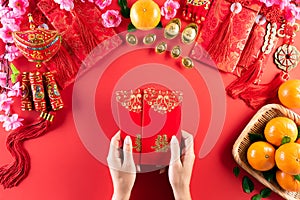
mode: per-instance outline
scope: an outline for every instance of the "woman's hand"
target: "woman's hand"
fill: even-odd
[[[112,199],[115,200],[128,200],[130,197],[131,191],[135,181],[136,177],[136,169],[132,153],[132,142],[130,137],[126,136],[123,146],[123,150],[119,149],[119,144],[121,139],[119,131],[112,137],[110,145],[109,153],[107,159],[108,164],[110,169],[110,172],[112,179],[114,189],[114,193]]]
[[[170,183],[172,187],[174,195],[176,200],[191,200],[190,187],[190,183],[193,166],[195,158],[194,149],[193,136],[186,132],[182,131],[182,142],[184,146],[182,156],[180,156],[180,146],[178,140],[174,135],[172,138],[170,144],[171,153],[171,157],[168,174]]]

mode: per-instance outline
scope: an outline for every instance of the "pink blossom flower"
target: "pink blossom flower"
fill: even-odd
[[[0,115],[0,122],[3,122],[7,120],[8,116],[6,115]]]
[[[17,82],[12,86],[10,91],[8,91],[7,96],[10,97],[15,97],[13,96],[17,97],[21,95],[20,84],[20,82]]]
[[[95,4],[102,10],[106,7],[110,5],[112,2],[112,0],[95,0]]]
[[[4,57],[6,59],[10,62],[11,62],[15,59],[21,56],[22,56],[22,55],[18,49],[15,45],[6,45],[5,48],[7,52],[6,53]]]
[[[7,82],[7,73],[4,72],[0,72],[0,87],[4,88],[5,86],[6,88]]]
[[[268,7],[275,5],[279,5],[282,11],[285,7],[286,6],[290,4],[290,0],[260,0],[260,2],[262,2]]]
[[[116,27],[120,25],[121,21],[121,17],[119,13],[119,11],[113,10],[107,10],[106,12],[101,15],[102,19],[102,23],[104,27],[108,28],[112,27]]]
[[[0,5],[0,18],[1,18],[7,13],[10,11],[9,7],[4,6]]]
[[[290,22],[295,22],[295,19],[300,20],[300,7],[298,7],[294,4],[289,4],[285,9],[285,13],[289,13],[289,11],[291,16],[292,14],[293,18],[292,20],[291,17],[289,18],[286,18],[288,22],[290,18],[291,20]]]
[[[14,114],[11,116],[6,118],[6,119],[3,124],[3,128],[4,127],[6,131],[14,130],[23,125],[21,122],[22,121],[25,119],[19,118],[18,114]]]
[[[73,0],[54,0],[54,2],[60,5],[60,9],[68,11],[70,11],[74,8],[74,4]]]
[[[5,93],[1,93],[3,94],[0,94],[0,111],[5,111],[6,114],[8,114],[10,110],[10,106],[13,102],[12,98],[8,98],[6,94]]]
[[[0,37],[4,43],[13,43],[12,32],[20,30],[19,29],[19,27],[15,25],[5,25],[1,28],[0,29]]]
[[[13,12],[13,10],[11,10],[2,15],[1,20],[1,24],[4,25],[13,25],[20,26],[22,18],[22,15],[20,15],[17,13]]]
[[[175,17],[177,13],[177,9],[179,9],[180,5],[177,1],[169,0],[167,0],[161,8],[161,15],[165,17],[165,19],[169,20],[170,19],[174,18]]]
[[[29,5],[29,1],[27,0],[9,0],[9,2],[8,6],[13,9],[13,12],[18,14],[21,15],[25,14],[26,12],[26,10]]]

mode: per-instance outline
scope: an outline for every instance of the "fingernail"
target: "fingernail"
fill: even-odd
[[[177,143],[177,139],[176,136],[173,135],[171,139],[171,143]]]
[[[131,143],[131,139],[130,136],[126,136],[124,142],[125,144],[129,145]]]

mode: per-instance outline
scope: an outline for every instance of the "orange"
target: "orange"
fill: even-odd
[[[300,138],[296,140],[296,143],[300,144]]]
[[[285,106],[289,108],[300,108],[300,80],[295,79],[293,80],[289,80],[285,82],[279,87],[278,94],[279,99],[281,103]]]
[[[288,191],[295,192],[300,192],[300,181],[299,181],[293,177],[295,176],[286,173],[282,171],[278,170],[276,173],[276,179],[279,185],[284,189]]]
[[[276,150],[275,155],[275,161],[278,168],[284,172],[285,172],[291,175],[296,175],[300,174],[300,144],[296,143],[287,143],[282,145]]]
[[[298,132],[297,126],[294,121],[288,118],[284,117],[278,117],[271,119],[266,125],[264,132],[265,137],[268,142],[276,146],[280,146],[282,143],[283,138],[286,137],[290,138],[290,142],[294,142],[297,138]]]
[[[249,164],[255,169],[261,171],[266,171],[272,169],[275,165],[275,148],[270,144],[266,142],[262,141],[258,141],[250,145],[250,146],[247,151],[247,159]]]
[[[130,18],[132,23],[135,27],[136,28],[140,30],[150,30],[156,27],[159,23],[161,18],[160,9],[159,7],[154,1],[150,0],[137,0],[132,6],[130,10]]]

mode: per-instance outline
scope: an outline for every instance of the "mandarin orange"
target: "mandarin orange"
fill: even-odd
[[[293,192],[300,192],[300,181],[299,181],[292,175],[286,173],[282,171],[278,170],[276,173],[276,179],[279,185],[285,190]]]
[[[132,6],[130,10],[130,18],[132,23],[137,29],[142,30],[150,30],[156,27],[159,23],[161,18],[160,9],[158,5],[152,0],[137,0]]]
[[[278,94],[279,99],[281,103],[285,106],[289,108],[300,108],[300,80],[295,79],[293,80],[289,80],[285,82],[279,87]]]
[[[282,145],[276,150],[275,155],[275,161],[278,168],[282,171],[287,173],[291,175],[296,175],[300,174],[300,144],[296,143],[287,143]]]
[[[264,130],[264,134],[267,141],[272,144],[276,146],[280,146],[281,145],[284,138],[289,138],[290,141],[288,142],[293,142],[297,139],[298,133],[297,125],[296,125],[294,121],[286,117],[278,117],[271,119],[266,125]]]
[[[266,171],[272,169],[275,165],[275,148],[270,144],[266,142],[262,141],[258,141],[250,145],[247,151],[247,159],[249,164],[255,169],[261,171]]]

